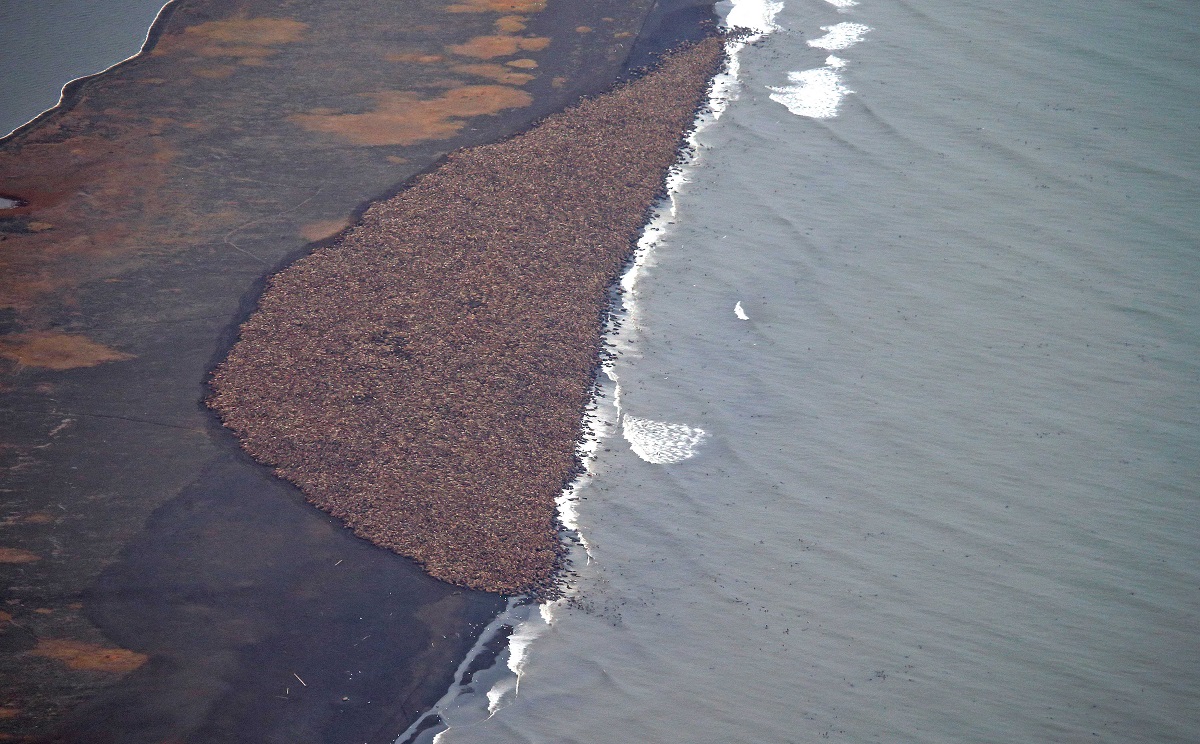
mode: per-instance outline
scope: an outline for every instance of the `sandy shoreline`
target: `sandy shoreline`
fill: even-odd
[[[353,739],[386,741],[443,693],[456,665],[503,600],[428,578],[413,563],[356,538],[240,451],[234,438],[201,406],[207,373],[223,358],[268,274],[344,228],[373,203],[456,149],[508,137],[584,94],[596,94],[620,76],[630,51],[697,34],[688,14],[661,13],[640,0],[566,6],[525,3],[523,28],[490,3],[464,3],[468,12],[448,12],[444,4],[384,5],[356,0],[334,6],[303,0],[283,11],[267,0],[180,0],[156,27],[153,50],[73,86],[65,104],[0,143],[0,191],[22,199],[21,208],[0,210],[0,358],[5,506],[0,544],[0,694],[0,733],[15,741],[310,740]],[[361,144],[337,130],[338,116],[374,114],[373,124],[397,123],[388,101],[427,101],[411,144]],[[496,109],[498,103],[525,101],[511,91],[462,108],[448,92],[495,85],[527,92],[529,105]],[[508,57],[463,57],[458,51],[494,51],[476,38],[541,38]],[[345,658],[356,660],[353,679],[342,676]]]

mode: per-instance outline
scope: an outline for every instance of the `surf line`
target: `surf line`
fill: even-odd
[[[626,354],[636,354],[636,334],[638,313],[636,286],[639,279],[652,263],[652,254],[678,216],[677,196],[700,160],[703,147],[699,139],[703,132],[718,121],[730,103],[737,98],[740,91],[740,54],[747,45],[755,43],[779,28],[774,20],[785,4],[768,0],[734,0],[722,24],[726,39],[724,69],[713,78],[706,107],[699,113],[687,139],[685,154],[671,167],[666,180],[666,197],[656,210],[638,242],[631,265],[621,278],[621,323],[611,324],[605,334],[606,342]],[[613,416],[632,451],[642,459],[652,464],[674,464],[694,456],[707,435],[702,429],[685,424],[650,420],[630,415],[622,408],[620,384],[615,366],[610,358],[602,367],[602,372],[612,384]]]
[[[584,472],[563,490],[557,501],[560,520],[577,542],[570,560],[588,567],[595,557],[580,524],[577,503],[592,477],[597,475],[597,457],[604,441],[621,432],[622,424],[634,420],[636,427],[661,423],[626,416],[621,406],[619,376],[616,367],[618,355],[635,355],[639,312],[636,293],[637,282],[652,262],[654,249],[668,232],[678,213],[677,196],[703,155],[702,133],[718,120],[740,91],[738,52],[777,28],[772,21],[784,4],[749,0],[737,0],[722,25],[726,35],[724,68],[712,78],[706,105],[698,112],[678,160],[667,173],[665,195],[651,214],[619,283],[619,293],[605,322],[603,342],[607,349],[584,420],[585,435],[578,447]],[[536,640],[553,627],[560,615],[578,602],[578,589],[568,586],[563,596],[536,606],[514,600],[476,643],[481,647],[502,632],[511,632],[508,649],[497,657],[491,678],[486,681],[477,675],[470,686],[457,683],[438,704],[396,741],[400,744],[428,741],[439,744],[448,731],[482,724],[511,704],[519,693],[520,681]],[[703,440],[704,431],[675,424],[684,428],[693,448]],[[421,733],[441,728],[430,740]]]
[[[614,349],[632,351],[636,304],[632,295],[637,276],[645,269],[651,251],[676,213],[675,195],[686,181],[686,171],[698,161],[701,146],[695,135],[718,118],[729,86],[718,87],[718,78],[728,74],[728,51],[733,43],[727,36],[724,42],[725,57],[720,71],[710,80],[707,97],[696,114],[671,167],[664,178],[663,196],[653,208],[612,294],[603,325],[601,363],[583,419],[583,435],[577,443],[577,455],[581,465],[580,473],[562,490],[556,500],[557,516],[573,544],[568,547],[568,564],[589,566],[595,556],[579,524],[578,502],[591,477],[596,476],[596,461],[603,442],[618,432],[621,419]],[[533,643],[554,624],[560,612],[578,602],[578,590],[568,583],[558,597],[535,604],[530,597],[512,597],[504,611],[485,629],[455,675],[455,681],[439,701],[396,739],[396,744],[443,741],[445,733],[482,724],[513,702],[519,693],[520,683]],[[467,673],[483,655],[483,649],[494,645],[506,633],[505,646],[496,655],[491,666]]]
[[[787,73],[789,86],[768,86],[771,100],[781,104],[795,115],[817,119],[828,119],[836,117],[841,101],[853,91],[842,84],[842,71],[847,67],[847,61],[831,53],[827,58],[823,67]],[[860,23],[843,22],[820,27],[825,35],[805,42],[809,47],[821,49],[831,52],[844,50],[860,42],[872,28]],[[835,4],[841,12],[858,3]]]
[[[703,146],[699,139],[703,132],[718,121],[732,100],[736,100],[740,91],[740,53],[748,45],[756,42],[778,29],[774,20],[785,4],[768,0],[733,0],[732,6],[721,25],[726,36],[724,68],[712,81],[706,106],[698,115],[688,137],[684,155],[671,167],[666,180],[666,196],[656,209],[638,242],[629,269],[621,276],[621,307],[617,323],[610,323],[605,334],[606,343],[628,355],[636,355],[636,331],[639,312],[636,289],[639,279],[652,263],[654,249],[665,237],[678,216],[677,196],[700,161]],[[651,464],[673,464],[690,458],[707,436],[704,430],[684,424],[649,420],[629,415],[621,405],[621,388],[613,360],[609,359],[600,369],[612,384],[613,416],[633,452]]]

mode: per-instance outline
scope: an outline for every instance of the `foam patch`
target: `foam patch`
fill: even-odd
[[[681,462],[695,455],[700,444],[707,435],[702,429],[680,424],[655,421],[626,415],[623,421],[623,434],[634,453],[644,460],[653,464],[672,464]]]

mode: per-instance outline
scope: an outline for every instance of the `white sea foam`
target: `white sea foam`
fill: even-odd
[[[735,305],[734,310],[735,316],[741,320],[749,320],[749,317],[745,311],[740,300]]]
[[[732,8],[724,20],[724,25],[728,28],[740,28],[749,29],[759,34],[765,34],[778,29],[774,20],[783,7],[783,2],[772,2],[768,0],[733,0]]]
[[[823,36],[808,40],[807,44],[812,47],[831,51],[842,50],[860,42],[865,35],[871,28],[863,24],[850,22],[845,22],[820,28],[827,33]]]
[[[623,434],[634,453],[644,460],[653,464],[672,464],[681,462],[695,455],[699,445],[707,434],[701,429],[682,424],[655,421],[626,415],[623,420]]]
[[[838,106],[843,98],[852,91],[843,85],[835,67],[828,66],[809,70],[788,72],[788,78],[792,85],[779,87],[771,86],[770,99],[783,105],[793,114],[813,118],[831,118],[836,116]]]
[[[847,64],[846,60],[840,58],[834,55],[829,55],[826,59],[826,66],[835,69],[840,69],[845,68]]]
[[[857,0],[824,0],[828,3],[840,9],[846,9],[858,5]]]

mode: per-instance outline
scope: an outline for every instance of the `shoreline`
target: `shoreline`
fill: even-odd
[[[614,1],[595,8],[552,8],[531,13],[527,33],[551,39],[530,78],[531,106],[430,122],[461,128],[407,145],[357,146],[330,134],[304,134],[279,114],[276,79],[290,85],[287,106],[349,105],[379,84],[375,68],[330,53],[341,34],[353,33],[355,54],[381,53],[397,42],[360,31],[430,22],[402,19],[407,10],[364,5],[343,17],[314,2],[292,8],[304,26],[274,24],[284,31],[247,50],[218,45],[197,56],[187,28],[218,28],[233,6],[225,0],[196,0],[159,15],[154,50],[72,83],[66,101],[0,142],[0,162],[22,207],[0,212],[5,278],[0,284],[0,347],[7,485],[22,495],[5,513],[0,669],[6,701],[0,731],[18,741],[157,741],[170,736],[222,741],[250,732],[264,742],[335,736],[387,741],[437,699],[474,637],[503,604],[493,595],[460,590],[426,577],[410,562],[353,537],[240,452],[233,438],[200,403],[205,375],[222,356],[266,273],[331,240],[382,195],[393,194],[455,149],[516,134],[578,96],[595,94],[623,75],[631,48],[646,46],[648,3]],[[410,43],[455,45],[490,31],[496,12],[437,15],[447,22]],[[424,99],[436,100],[446,83],[419,64],[385,69],[388,85],[410,85]],[[328,634],[331,611],[379,624],[378,646],[363,649],[354,635]],[[327,676],[347,654],[361,654],[355,694],[334,694],[344,683]],[[329,101],[320,70],[348,67],[338,99]],[[445,635],[453,641],[405,658],[404,643],[427,644]],[[608,37],[580,33],[582,13],[598,28],[612,15]],[[271,631],[279,611],[292,618],[287,634]],[[287,686],[297,670],[308,686]],[[379,585],[398,588],[375,598]]]

